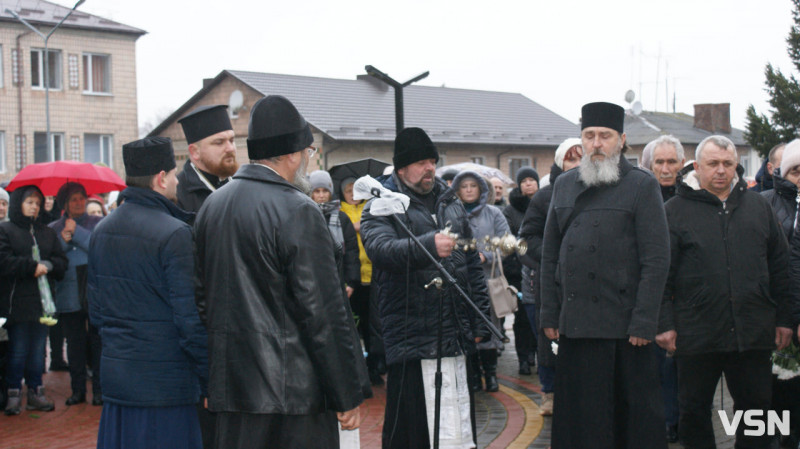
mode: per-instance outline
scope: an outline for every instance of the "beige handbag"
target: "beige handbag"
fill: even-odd
[[[498,318],[502,318],[515,312],[518,308],[517,293],[517,289],[509,285],[503,273],[502,262],[498,262],[501,258],[500,250],[496,250],[489,279],[487,281],[489,293],[495,314]],[[499,276],[495,276],[495,266],[499,264]]]

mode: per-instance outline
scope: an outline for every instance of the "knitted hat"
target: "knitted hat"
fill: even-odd
[[[455,177],[458,173],[458,171],[453,169],[448,169],[448,170],[444,172],[441,176],[441,178],[445,181],[453,181]]]
[[[794,167],[800,164],[800,139],[795,139],[787,144],[784,148],[780,169],[780,176],[783,177]]]
[[[614,104],[603,102],[588,103],[582,107],[581,126],[581,130],[590,127],[604,127],[616,130],[621,134],[623,133],[625,113],[623,108]]]
[[[559,168],[563,169],[563,162],[568,150],[576,145],[581,147],[582,143],[581,138],[568,138],[562,142],[556,150],[555,155],[554,161]]]
[[[182,126],[188,144],[192,144],[205,138],[221,132],[233,129],[227,110],[228,105],[209,105],[196,108],[178,121]]]
[[[308,124],[292,103],[285,97],[277,95],[270,95],[257,101],[251,111],[247,143],[248,155],[251,160],[260,160],[298,152],[310,146],[313,141],[313,137]]]
[[[175,168],[176,164],[171,139],[163,137],[148,137],[122,145],[124,164],[127,176],[139,177],[140,176],[148,176],[157,174],[162,170],[168,172]]]
[[[420,128],[413,127],[403,129],[397,136],[395,140],[393,162],[395,169],[399,169],[421,160],[430,159],[435,159],[437,163],[439,159],[438,150],[424,130]]]
[[[318,188],[323,188],[328,190],[332,195],[333,191],[333,185],[332,180],[330,175],[327,171],[321,170],[317,170],[309,173],[309,180],[311,187],[312,191]]]
[[[9,196],[8,192],[1,188],[0,189],[0,200],[4,200],[7,204],[9,201]]]
[[[341,181],[339,185],[341,193],[342,193],[347,185],[355,183],[358,180],[354,177],[346,177]]]
[[[516,182],[518,186],[521,185],[522,181],[526,178],[531,178],[535,179],[538,185],[539,180],[539,176],[536,170],[530,166],[526,166],[519,169],[516,174]]]

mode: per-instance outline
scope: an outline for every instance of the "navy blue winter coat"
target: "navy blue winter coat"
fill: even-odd
[[[121,193],[125,203],[98,224],[92,235],[89,251],[89,270],[88,283],[90,320],[100,331],[102,343],[101,378],[104,401],[126,406],[149,407],[196,404],[207,386],[208,370],[207,332],[200,320],[195,302],[193,276],[194,262],[191,228],[186,222],[194,216],[180,209],[161,194],[148,189],[129,187]]]

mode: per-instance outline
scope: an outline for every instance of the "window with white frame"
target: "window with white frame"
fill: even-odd
[[[90,53],[83,53],[83,91],[86,93],[111,93],[111,78],[110,74],[111,68],[111,59],[109,55],[96,54]]]
[[[112,166],[113,146],[113,140],[112,135],[98,134],[84,134],[84,158],[85,162],[95,163],[100,162],[109,166]]]
[[[470,159],[472,163],[483,165],[485,164],[485,158],[482,156],[472,156]]]
[[[5,141],[5,133],[2,131],[0,131],[0,173],[5,173],[7,170],[7,165],[6,161],[7,155]]]
[[[34,135],[34,163],[56,161],[64,159],[64,135],[61,133],[51,133],[51,148],[48,148],[47,141],[47,133],[43,132],[36,132]]]
[[[48,50],[47,55],[50,56],[46,58],[44,49],[31,49],[31,84],[32,88],[45,89],[45,69],[46,63],[48,68],[47,78],[49,78],[49,85],[50,89],[61,89],[62,83],[62,63],[60,50]]]

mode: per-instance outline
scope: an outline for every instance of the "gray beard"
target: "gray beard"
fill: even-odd
[[[579,166],[579,178],[588,186],[594,186],[612,184],[617,182],[620,177],[618,166],[621,154],[619,153],[611,157],[607,157],[600,161],[592,161],[591,158],[592,153],[586,152],[582,158],[581,164]]]
[[[307,170],[308,160],[304,158],[301,164],[296,171],[292,184],[303,192],[304,194],[309,195],[311,192],[311,187],[310,182],[306,173]]]

